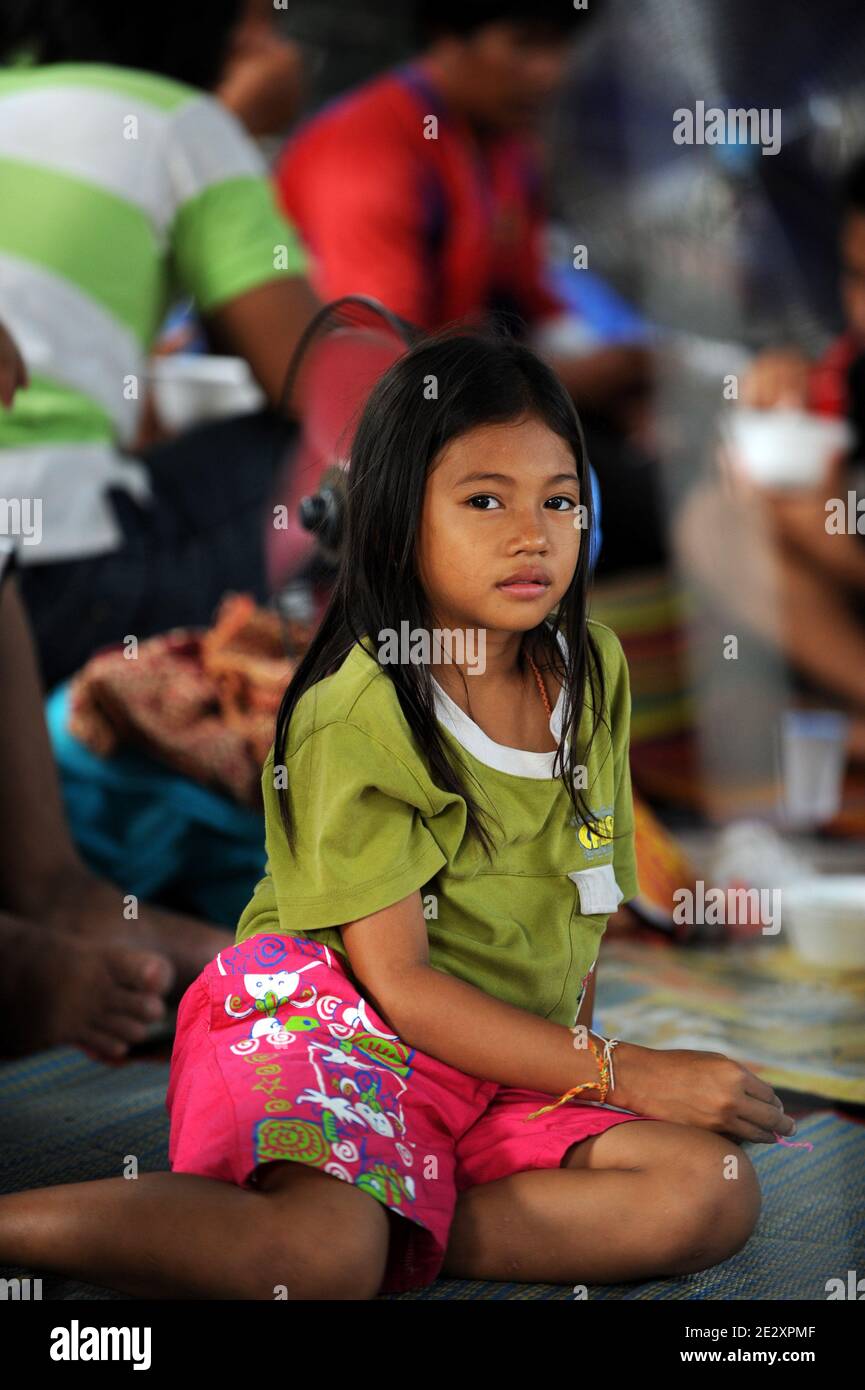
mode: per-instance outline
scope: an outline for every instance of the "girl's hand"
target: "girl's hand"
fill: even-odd
[[[686,1049],[659,1050],[623,1043],[612,1054],[616,1086],[608,1095],[608,1102],[660,1119],[707,1129],[726,1135],[740,1142],[776,1143],[775,1134],[789,1135],[795,1132],[795,1122],[784,1112],[782,1103],[770,1086],[741,1064],[721,1053]]]

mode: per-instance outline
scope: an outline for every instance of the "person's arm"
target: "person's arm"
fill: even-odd
[[[282,134],[295,117],[302,93],[303,66],[300,46],[279,34],[274,23],[274,9],[269,0],[247,0],[246,13],[235,29],[232,46],[216,94],[222,103],[237,116],[252,135]]]
[[[380,710],[375,735],[347,721],[330,720],[287,741],[279,766],[274,745],[262,771],[266,854],[281,931],[338,927],[361,994],[404,1042],[472,1076],[560,1097],[580,1083],[600,1081],[588,1036],[496,998],[431,964],[421,892],[447,864],[447,857],[424,821],[436,813],[414,768],[388,746],[387,714]],[[767,1120],[778,1122],[770,1087],[722,1054],[687,1051],[662,1052],[623,1042],[618,1048],[611,1099],[622,1107],[680,1123],[693,1123],[770,1142]],[[287,792],[292,824],[292,845],[288,843],[279,804],[281,792]],[[278,791],[274,773],[277,765],[287,778]],[[365,850],[360,863],[354,850],[359,836]],[[618,879],[627,895],[631,886],[624,873]],[[566,907],[562,931],[567,932],[570,913]]]
[[[416,891],[391,906],[340,927],[353,972],[373,1006],[404,1042],[472,1076],[557,1097],[579,1084],[600,1079],[595,1057],[580,1033],[509,1004],[431,966],[420,892]],[[775,1132],[792,1133],[795,1126],[770,1086],[743,1066],[720,1053],[681,1049],[660,1051],[620,1041],[614,1055],[615,1086],[607,1094],[608,1103],[675,1123],[688,1124],[756,1142],[775,1143]],[[589,1101],[598,1097],[596,1089],[583,1093]]]
[[[302,332],[320,307],[320,303],[305,277],[294,277],[269,281],[234,298],[209,314],[206,319],[216,341],[228,351],[245,358],[272,406],[279,407],[290,360]],[[299,416],[305,397],[305,371],[309,361],[308,355],[295,382],[290,401],[286,403],[289,415]]]
[[[813,363],[797,348],[774,348],[760,353],[751,364],[744,376],[741,385],[740,404],[755,409],[769,409],[784,406],[804,409],[807,404]]]
[[[813,575],[819,575],[834,585],[859,591],[865,589],[865,552],[857,535],[851,535],[846,530],[828,529],[828,520],[833,511],[831,504],[834,500],[846,501],[849,487],[846,456],[843,451],[836,452],[827,462],[823,479],[815,486],[786,489],[765,487],[751,480],[743,463],[729,448],[722,446],[718,452],[719,471],[727,490],[758,515],[764,512],[774,536],[788,545],[807,564]]]
[[[865,592],[865,550],[858,535],[852,535],[845,531],[826,531],[828,516],[827,504],[846,497],[845,492],[837,492],[829,497],[821,493],[813,501],[809,497],[777,496],[770,503],[773,519],[784,535],[810,565],[813,572],[822,572],[828,580],[843,588]]]
[[[45,909],[60,882],[88,876],[73,845],[61,798],[58,776],[43,713],[43,694],[33,640],[14,574],[0,586],[0,762],[0,826],[0,900],[7,911],[33,916]]]
[[[557,1096],[580,1082],[599,1081],[598,1068],[588,1044],[578,1047],[579,1037],[568,1028],[500,1000],[458,978],[430,966],[427,933],[420,892],[416,892],[387,908],[340,928],[353,971],[376,1009],[405,1042],[473,1076]],[[598,1091],[589,1091],[586,1098],[597,1099]],[[632,1051],[629,1044],[622,1045],[626,1054]]]
[[[7,409],[11,408],[16,390],[26,387],[28,383],[26,366],[14,340],[0,322],[0,401]]]

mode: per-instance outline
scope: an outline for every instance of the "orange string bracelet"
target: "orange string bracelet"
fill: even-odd
[[[553,1110],[566,1101],[589,1089],[594,1089],[600,1091],[599,1104],[605,1104],[610,1084],[611,1068],[610,1055],[613,1047],[618,1043],[618,1039],[604,1039],[605,1045],[604,1053],[602,1057],[590,1033],[589,1043],[599,1069],[600,1081],[582,1083],[565,1092],[561,1097],[551,1104],[543,1107],[524,1118],[524,1123]]]

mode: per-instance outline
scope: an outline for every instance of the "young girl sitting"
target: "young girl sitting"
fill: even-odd
[[[609,914],[637,892],[628,754],[629,686],[623,652],[613,632],[585,617],[591,501],[581,430],[570,399],[550,370],[515,341],[458,330],[416,344],[376,385],[351,450],[344,556],[333,600],[285,695],[263,775],[268,866],[240,920],[236,942],[206,967],[181,1002],[168,1092],[171,1170],[0,1197],[0,1262],[67,1273],[141,1297],[360,1299],[427,1285],[440,1274],[476,1279],[608,1283],[697,1271],[721,1262],[746,1243],[759,1213],[759,1183],[740,1142],[770,1142],[794,1128],[769,1084],[719,1052],[650,1049],[592,1032],[593,969]]]

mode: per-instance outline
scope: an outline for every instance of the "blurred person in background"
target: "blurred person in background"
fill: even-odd
[[[0,534],[0,826],[0,1057],[6,1058],[65,1044],[84,1047],[101,1058],[116,1059],[147,1037],[150,1027],[166,1015],[166,998],[177,1002],[193,978],[224,944],[225,932],[188,916],[141,904],[132,919],[122,889],[91,872],[78,856],[69,831],[45,721],[35,651],[16,581],[16,545],[13,538]],[[27,385],[27,371],[14,340],[0,323],[0,402],[10,410],[16,391]]]
[[[70,9],[63,1],[9,0],[0,19],[0,52],[8,65],[0,81],[0,159],[6,196],[0,209],[0,304],[29,365],[30,383],[0,425],[0,495],[41,509],[39,532],[19,547],[20,589],[32,622],[47,687],[74,673],[94,650],[132,634],[141,639],[177,625],[205,625],[227,588],[267,598],[263,539],[274,469],[292,429],[276,411],[290,354],[318,305],[305,277],[306,258],[293,228],[278,212],[259,152],[237,120],[208,92],[221,80],[244,9],[242,0],[215,0],[199,23],[168,0],[119,8],[109,0],[83,0]],[[215,345],[246,360],[272,409],[202,427],[140,458],[128,457],[140,419],[147,353],[171,296],[191,294]],[[303,380],[289,406],[297,412]]]
[[[247,0],[235,30],[215,95],[242,123],[253,137],[282,135],[296,115],[304,87],[303,59],[298,45],[280,34],[276,29],[274,7],[270,0]]]
[[[605,529],[598,574],[660,563],[666,554],[656,469],[644,446],[650,439],[651,354],[644,345],[624,343],[599,348],[545,282],[545,203],[537,134],[539,121],[562,80],[571,52],[570,41],[584,34],[602,5],[577,10],[556,0],[421,0],[416,12],[425,47],[415,58],[331,101],[293,133],[276,167],[281,204],[298,228],[312,256],[311,280],[324,300],[355,292],[372,295],[427,331],[451,322],[499,316],[550,360],[580,408],[601,493]]]
[[[686,567],[714,597],[759,636],[779,646],[797,676],[800,689],[841,705],[852,717],[849,750],[854,758],[865,759],[865,456],[865,159],[863,155],[849,167],[841,189],[840,286],[846,329],[819,360],[814,362],[795,347],[773,347],[757,355],[741,383],[740,404],[757,410],[794,409],[849,420],[854,440],[849,454],[834,453],[819,486],[781,490],[756,484],[729,450],[725,456],[722,481],[703,484],[694,490],[677,524],[677,538]],[[753,529],[768,524],[769,552]]]

